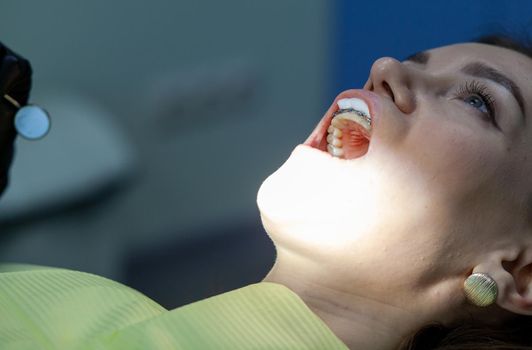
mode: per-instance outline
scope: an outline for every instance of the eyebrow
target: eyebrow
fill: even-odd
[[[525,112],[524,99],[518,85],[512,80],[496,69],[481,62],[471,62],[462,67],[460,71],[465,74],[490,80],[500,85],[509,91],[513,96],[519,105],[524,122],[525,120]],[[425,65],[427,64],[430,58],[430,53],[423,51],[411,55],[404,59],[405,61],[409,61]]]

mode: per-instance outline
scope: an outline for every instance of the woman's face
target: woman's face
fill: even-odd
[[[334,102],[307,143],[296,147],[286,162],[261,185],[257,200],[264,226],[279,251],[304,257],[316,266],[316,271],[328,271],[321,276],[345,287],[349,282],[382,285],[384,279],[391,289],[405,284],[414,287],[448,275],[465,276],[482,255],[514,243],[530,231],[528,200],[531,191],[532,137],[530,127],[532,115],[532,59],[511,50],[483,44],[468,43],[435,48],[404,62],[382,57],[374,63],[363,92],[355,90],[342,93],[338,98],[358,97],[369,101],[373,128],[367,153],[357,159],[338,159],[319,149],[319,140],[326,135],[332,114],[337,108]]]

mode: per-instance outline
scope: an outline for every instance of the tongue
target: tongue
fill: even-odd
[[[369,136],[365,128],[353,121],[349,120],[342,120],[343,127],[341,128],[342,132],[342,148],[344,153],[343,158],[348,159],[353,159],[358,158],[362,156],[367,153],[369,145]]]

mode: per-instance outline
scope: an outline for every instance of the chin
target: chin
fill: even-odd
[[[368,232],[376,221],[377,208],[374,200],[378,197],[374,179],[362,158],[346,163],[345,160],[334,158],[324,152],[305,145],[298,145],[282,166],[265,180],[260,187],[257,196],[257,203],[265,230],[276,244],[290,245],[308,248],[317,245],[322,248],[326,245],[342,245]]]

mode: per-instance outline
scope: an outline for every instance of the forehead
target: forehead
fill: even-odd
[[[500,67],[506,67],[511,68],[515,64],[531,73],[532,67],[532,59],[522,53],[509,49],[492,45],[476,43],[461,43],[451,45],[433,48],[427,51],[431,53],[431,58],[435,61],[464,59],[466,58],[479,60],[491,63]]]

